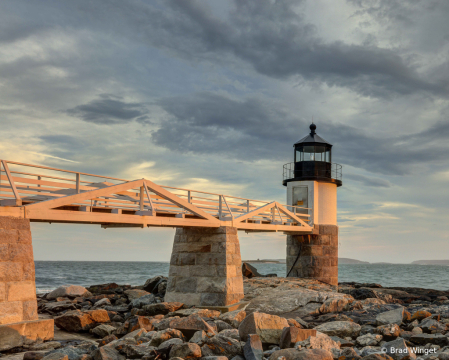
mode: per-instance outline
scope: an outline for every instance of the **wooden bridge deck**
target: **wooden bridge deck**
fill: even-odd
[[[157,185],[149,180],[143,179],[130,181],[121,179],[10,161],[1,160],[0,173],[0,216],[10,216],[27,218],[33,221],[45,222],[99,224],[105,227],[144,227],[148,226],[171,227],[208,227],[231,226],[247,231],[280,231],[288,233],[310,233],[312,229],[309,223],[308,209],[300,207],[282,205],[275,201],[269,202],[188,189]]]

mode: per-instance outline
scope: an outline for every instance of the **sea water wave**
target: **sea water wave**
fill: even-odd
[[[36,261],[36,288],[38,293],[48,292],[62,285],[70,284],[86,286],[90,285],[114,282],[120,284],[143,285],[147,279],[157,275],[168,276],[169,262],[93,262],[71,261]],[[377,283],[387,287],[416,287],[443,290],[448,290],[447,280],[449,276],[449,267],[434,265],[382,264],[341,264],[339,268],[339,282]],[[279,276],[286,276],[286,265],[275,263],[255,263],[251,265],[256,267],[261,274],[275,273]]]

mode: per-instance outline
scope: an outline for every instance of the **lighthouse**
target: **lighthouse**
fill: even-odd
[[[332,144],[325,140],[316,133],[317,126],[313,122],[310,126],[310,133],[294,144],[294,162],[285,164],[283,170],[283,184],[287,189],[287,203],[293,212],[307,216],[314,231],[310,234],[287,235],[287,277],[312,278],[331,285],[338,285],[338,236],[337,213],[337,188],[342,186],[342,166],[332,162]]]

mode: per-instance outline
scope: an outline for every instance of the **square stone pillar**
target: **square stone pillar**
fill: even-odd
[[[315,279],[334,286],[338,286],[338,226],[334,225],[314,225],[314,229],[312,234],[300,235],[287,235],[287,272],[291,271],[288,277],[309,278]]]
[[[38,319],[35,283],[35,272],[30,223],[28,219],[6,217],[0,216],[0,352],[39,341],[54,339],[54,323],[53,319],[43,320]]]
[[[30,223],[28,219],[24,219],[7,217],[0,217],[0,325],[30,320],[38,320],[35,282],[35,273]]]
[[[170,302],[181,302],[187,305],[214,307],[225,307],[239,302],[243,297],[243,278],[241,268],[241,259],[239,242],[236,228],[231,227],[205,228],[193,227],[189,228],[178,228],[176,231],[170,265],[169,276],[165,301]]]

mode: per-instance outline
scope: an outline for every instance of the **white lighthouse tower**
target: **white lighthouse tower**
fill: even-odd
[[[332,163],[332,145],[315,133],[316,125],[311,123],[309,134],[294,144],[294,163],[284,164],[284,174],[283,185],[287,187],[287,202],[296,212],[308,214],[310,223],[315,228],[311,235],[287,235],[287,276],[306,278],[313,278],[334,285],[338,285],[338,237],[337,214],[337,187],[342,185],[342,176],[341,165]]]

